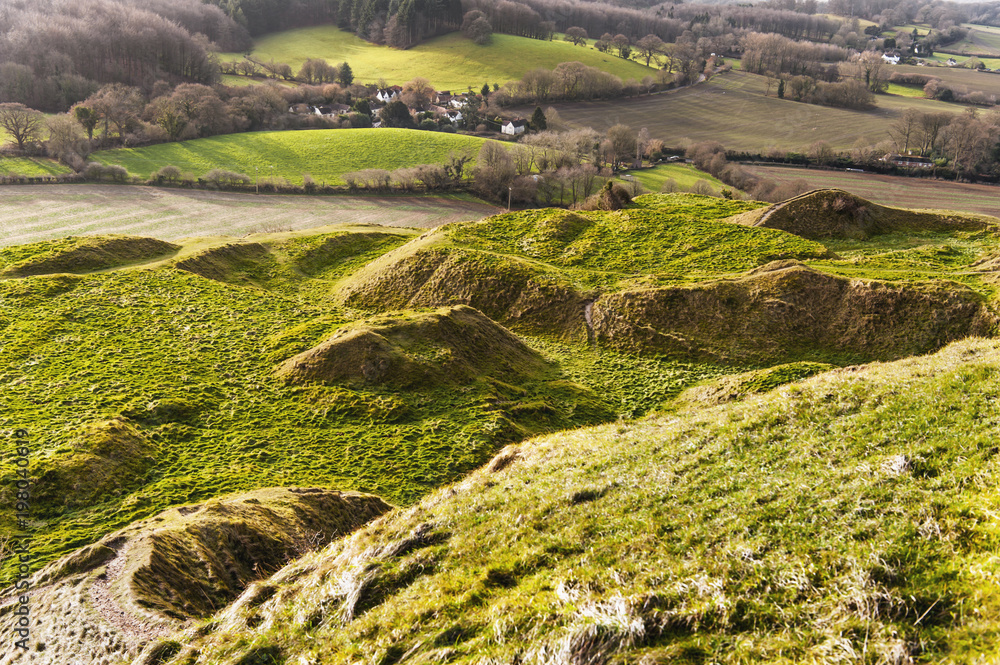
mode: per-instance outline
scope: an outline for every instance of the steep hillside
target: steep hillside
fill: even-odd
[[[180,653],[168,663],[228,665],[255,662],[508,662],[545,663],[990,662],[1000,657],[996,548],[1000,543],[997,496],[1000,347],[995,341],[968,340],[926,357],[838,370],[734,404],[695,409],[687,414],[562,433],[511,446],[461,483],[438,491],[411,508],[392,513],[318,553],[310,554],[255,586],[203,628],[170,639]]]

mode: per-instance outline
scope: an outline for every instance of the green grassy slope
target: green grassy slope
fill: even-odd
[[[311,174],[316,183],[342,184],[341,174],[368,168],[392,169],[430,163],[443,163],[451,152],[476,154],[485,139],[461,135],[387,128],[381,129],[312,130],[291,132],[260,132],[220,136],[132,149],[116,149],[95,153],[92,158],[102,163],[122,165],[132,174],[147,178],[164,165],[174,165],[198,177],[215,168],[244,173],[252,178],[281,177],[301,186],[304,173]]]
[[[169,663],[245,664],[263,656],[328,664],[362,662],[442,662],[678,663],[987,662],[1000,658],[997,548],[1000,544],[997,497],[1000,348],[995,341],[970,340],[924,358],[831,372],[737,404],[694,409],[684,414],[556,434],[509,448],[469,478],[285,568],[202,630],[178,636],[181,653]]]
[[[366,312],[334,305],[331,295],[339,280],[417,234],[414,230],[365,227],[257,236],[247,240],[197,238],[166,257],[151,256],[146,264],[108,272],[0,280],[0,381],[7,386],[0,397],[0,429],[27,428],[36,442],[31,469],[38,482],[33,509],[36,565],[168,506],[266,486],[317,484],[373,492],[395,503],[407,503],[487,460],[499,446],[530,434],[649,411],[693,382],[728,371],[709,365],[637,359],[605,351],[611,369],[561,369],[564,357],[576,354],[555,347],[547,364],[526,371],[483,369],[447,385],[427,380],[400,391],[386,385],[335,381],[326,385],[287,383],[273,374],[279,363],[318,344],[346,324],[366,318]],[[70,243],[53,250],[45,243],[5,250],[2,260],[11,266],[55,260],[82,245]],[[427,342],[426,348],[404,347],[414,361],[433,368],[459,353]],[[2,497],[13,485],[6,439],[0,475]],[[125,422],[128,435],[105,430],[108,422]],[[633,387],[645,383],[657,388],[641,395]],[[3,529],[11,527],[11,512],[0,514]],[[602,388],[600,397],[586,385]],[[2,575],[9,580],[11,560]]]
[[[323,58],[336,65],[347,60],[359,82],[372,83],[383,77],[389,84],[402,84],[415,77],[427,78],[437,88],[463,92],[471,85],[477,92],[484,83],[500,83],[519,78],[530,69],[541,67],[551,69],[561,62],[576,61],[602,69],[623,79],[641,79],[645,76],[655,74],[655,70],[638,63],[602,53],[590,47],[574,46],[568,42],[535,40],[508,35],[495,34],[490,45],[479,46],[456,32],[432,39],[406,50],[374,45],[333,26],[317,26],[268,35],[257,39],[254,55],[265,60],[273,59],[290,64],[296,72],[307,58]],[[221,54],[222,59],[238,59],[241,54]]]

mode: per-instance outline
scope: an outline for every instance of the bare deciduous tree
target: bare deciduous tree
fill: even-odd
[[[19,150],[23,150],[30,143],[38,141],[41,137],[41,133],[44,126],[44,115],[19,103],[2,103],[0,107],[0,125],[16,142]]]

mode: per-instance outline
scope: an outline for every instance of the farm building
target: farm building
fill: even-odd
[[[882,161],[893,165],[900,168],[906,168],[929,169],[934,167],[933,161],[927,158],[923,157],[909,155],[889,154],[884,157]]]

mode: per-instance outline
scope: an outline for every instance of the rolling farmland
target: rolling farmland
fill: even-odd
[[[840,188],[880,204],[906,208],[927,209],[945,209],[986,214],[1000,216],[1000,187],[996,186],[863,173],[854,173],[773,166],[746,166],[747,170],[755,174],[782,182],[802,181],[812,188]]]
[[[0,187],[0,246],[28,243],[74,235],[125,234],[172,240],[195,236],[242,236],[250,233],[304,229],[334,224],[378,224],[390,226],[429,228],[455,221],[475,220],[496,213],[498,209],[465,196],[443,197],[417,196],[358,197],[344,196],[315,197],[241,194],[192,190],[128,186],[68,185]]]
[[[907,108],[929,111],[961,112],[962,106],[930,100],[885,95],[877,97],[878,109],[864,112],[814,105],[765,95],[766,83],[765,77],[734,71],[715,76],[710,82],[664,93],[621,100],[553,104],[563,121],[573,126],[589,126],[602,132],[618,122],[637,128],[646,127],[652,136],[663,139],[669,147],[681,145],[687,141],[719,141],[729,149],[763,152],[773,148],[788,151],[800,151],[819,140],[827,141],[836,150],[848,150],[859,138],[869,145],[887,139],[890,124]]]

